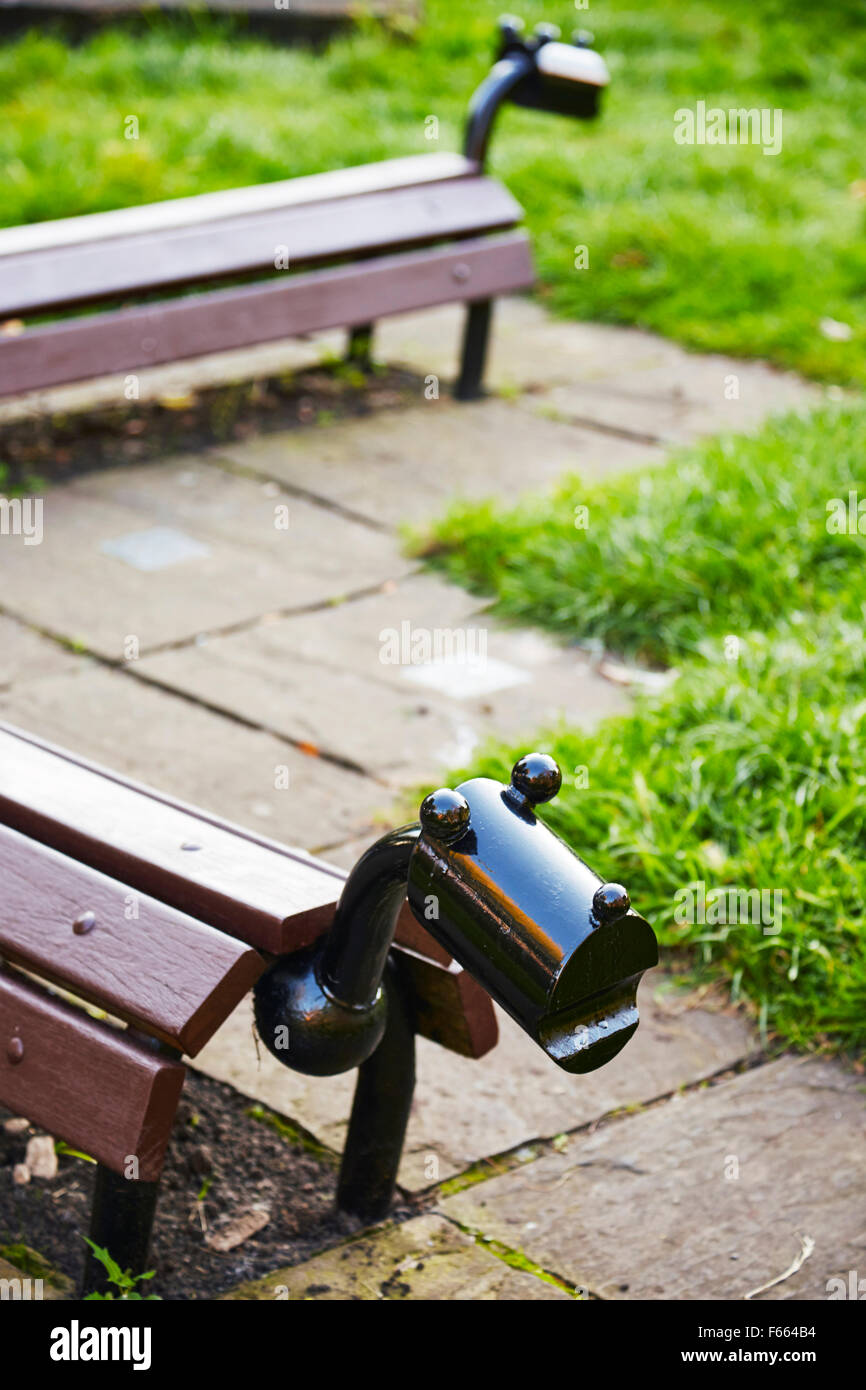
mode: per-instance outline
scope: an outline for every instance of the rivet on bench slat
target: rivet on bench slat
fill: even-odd
[[[94,913],[90,911],[86,911],[76,918],[73,924],[73,932],[78,935],[84,935],[90,932],[96,926],[96,919]]]
[[[200,850],[201,846],[194,842],[188,841],[181,844],[181,850],[191,852]]]
[[[12,1037],[7,1044],[6,1054],[9,1061],[13,1065],[18,1063],[23,1059],[24,1053],[24,1045],[21,1037]]]
[[[466,262],[459,262],[453,267],[452,274],[452,278],[459,283],[466,283],[471,276],[471,268]]]

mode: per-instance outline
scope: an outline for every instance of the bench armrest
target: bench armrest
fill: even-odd
[[[601,90],[610,82],[604,59],[590,47],[592,35],[579,31],[571,44],[560,43],[555,26],[539,25],[531,36],[524,38],[522,21],[506,15],[500,22],[500,36],[496,63],[470,100],[463,152],[480,167],[484,165],[494,118],[505,100],[530,108],[588,119],[598,114]]]

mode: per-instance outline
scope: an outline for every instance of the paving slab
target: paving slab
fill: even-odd
[[[44,1258],[27,1248],[26,1253],[30,1258],[31,1270],[42,1270],[41,1275],[27,1272],[0,1256],[0,1301],[55,1301],[71,1298],[73,1294],[72,1281],[58,1271]]]
[[[549,316],[538,301],[510,296],[497,304],[486,380],[490,390],[521,391],[520,408],[559,408],[563,417],[578,416],[609,429],[676,440],[721,429],[745,430],[769,412],[819,400],[822,392],[793,373],[781,371],[762,362],[688,352],[678,344],[640,329],[558,319]],[[459,306],[446,306],[428,313],[403,316],[382,322],[377,333],[377,353],[385,360],[404,363],[424,377],[433,372],[449,382],[456,373],[462,317]],[[725,391],[739,390],[738,398],[726,399]],[[686,421],[693,429],[681,429]]]
[[[572,1294],[535,1273],[510,1266],[443,1218],[427,1214],[398,1225],[388,1224],[361,1238],[322,1254],[302,1264],[277,1271],[223,1295],[226,1300],[316,1301],[321,1300],[531,1301],[568,1300]]]
[[[202,699],[218,698],[221,707],[237,711],[293,738],[311,743],[337,757],[374,769],[400,786],[440,778],[442,768],[462,764],[488,737],[530,736],[535,729],[563,718],[583,728],[604,716],[628,709],[626,689],[601,677],[587,654],[575,647],[565,648],[539,633],[505,628],[480,609],[479,600],[436,576],[420,574],[352,602],[280,620],[141,660],[141,672]]]
[[[528,490],[542,491],[570,472],[592,479],[645,465],[662,457],[661,450],[544,417],[540,412],[544,398],[531,398],[538,411],[520,408],[516,402],[492,398],[462,405],[444,396],[405,410],[382,413],[375,418],[342,421],[327,429],[280,431],[240,444],[220,445],[212,455],[271,476],[292,487],[321,496],[384,525],[421,522],[440,514],[455,500],[494,497],[513,500]]]
[[[193,456],[161,464],[107,470],[52,488],[44,500],[44,538],[39,546],[4,546],[3,602],[10,612],[117,660],[127,655],[129,638],[137,640],[140,650],[193,637],[201,631],[252,620],[268,612],[324,603],[408,570],[394,539],[324,508],[280,494],[274,486],[233,476]]]
[[[82,659],[17,621],[0,614],[0,691],[15,684],[73,671],[82,664]]]
[[[747,433],[763,423],[769,414],[816,404],[822,393],[794,376],[759,363],[746,363],[719,356],[689,356],[673,344],[656,342],[646,334],[647,354],[618,362],[618,370],[554,385],[540,396],[523,396],[517,408],[565,421],[582,422],[590,419],[605,429],[654,438],[667,445],[687,444],[707,434],[729,432]]]
[[[478,1061],[460,1057],[423,1038],[417,1042],[417,1085],[399,1177],[404,1187],[417,1191],[460,1172],[480,1160],[538,1138],[548,1138],[594,1121],[611,1110],[642,1104],[734,1065],[754,1049],[749,1030],[740,1017],[700,1006],[694,996],[671,991],[661,972],[652,972],[642,983],[639,998],[642,1021],[634,1040],[607,1067],[583,1077],[570,1077],[549,1060],[509,1017],[497,1009],[501,1039],[493,1051]],[[192,1065],[293,1118],[335,1150],[342,1150],[354,1087],[354,1073],[330,1078],[307,1078],[288,1070],[263,1048],[255,1049],[251,1003],[244,1000]]]
[[[604,1298],[661,1300],[742,1299],[786,1271],[815,1243],[799,1271],[757,1297],[799,1300],[828,1298],[828,1281],[864,1267],[866,1180],[862,1159],[866,1137],[866,1101],[863,1080],[838,1062],[785,1058],[571,1138],[566,1147],[440,1201],[441,1210],[464,1225],[524,1251],[529,1258],[568,1281]]]
[[[0,717],[121,773],[270,836],[312,851],[334,840],[341,827],[348,835],[376,837],[373,810],[391,803],[389,792],[367,778],[304,754],[268,734],[238,725],[194,704],[148,686],[122,673],[83,663],[76,673],[27,682],[0,693]]]

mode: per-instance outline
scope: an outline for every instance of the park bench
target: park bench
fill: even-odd
[[[481,394],[492,304],[498,295],[531,287],[533,276],[528,237],[519,227],[523,210],[503,186],[483,171],[492,122],[503,101],[583,117],[594,115],[607,74],[603,61],[580,37],[574,46],[559,42],[548,26],[524,41],[517,20],[502,24],[498,61],[470,104],[464,154],[428,153],[295,179],[0,230],[0,372],[0,398],[112,373],[133,374],[142,368],[333,328],[348,328],[350,357],[367,360],[374,323],[381,317],[453,302],[468,306],[456,397],[468,400]]]
[[[658,959],[653,931],[631,908],[624,888],[603,882],[536,818],[535,806],[555,795],[562,779],[552,759],[535,753],[517,763],[507,788],[483,777],[426,798],[418,824],[393,831],[369,849],[349,875],[93,765],[9,725],[0,724],[0,1103],[97,1160],[90,1238],[130,1270],[145,1269],[160,1174],[184,1077],[183,1056],[194,1057],[250,988],[254,990],[258,1036],[282,1063],[313,1076],[360,1069],[337,1189],[340,1207],[369,1221],[385,1214],[392,1198],[414,1086],[414,1036],[419,1033],[463,1055],[480,1059],[497,1041],[491,994],[559,1065],[572,1072],[591,1071],[617,1053],[638,1026],[635,993],[641,974]],[[82,1290],[104,1288],[103,1268],[88,1255]]]

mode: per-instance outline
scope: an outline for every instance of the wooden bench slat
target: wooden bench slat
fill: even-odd
[[[0,1103],[117,1172],[124,1172],[129,1155],[138,1157],[140,1180],[153,1181],[159,1176],[185,1074],[183,1065],[153,1054],[119,1031],[97,1021],[0,970]],[[17,1037],[24,1052],[18,1061],[11,1060],[9,1043]]]
[[[415,1001],[415,1027],[417,1032],[453,1052],[475,1059],[482,1057],[494,1047],[498,1040],[498,1025],[490,997],[474,977],[455,962],[445,967],[408,950],[399,950],[400,965],[406,970],[412,985]]]
[[[527,236],[520,232],[423,251],[392,255],[324,271],[313,271],[262,284],[185,297],[155,306],[142,306],[65,321],[0,339],[0,396],[93,377],[123,372],[331,328],[364,324],[385,316],[457,301],[483,300],[506,292],[530,287],[533,277]]]
[[[46,309],[254,271],[274,271],[277,248],[283,247],[291,267],[348,255],[362,255],[459,236],[473,235],[516,226],[523,211],[504,187],[491,178],[475,177],[356,196],[347,203],[336,200],[273,210],[211,222],[45,249],[0,259],[0,316]]]
[[[265,964],[255,951],[195,920],[5,826],[0,826],[0,955],[195,1056],[260,976]],[[93,914],[93,927],[83,931],[74,927],[87,912]]]
[[[254,185],[103,212],[0,229],[0,257],[119,237],[213,222],[218,219],[330,200],[477,174],[479,166],[459,154],[436,152],[404,157],[258,185]]]
[[[342,887],[340,875],[279,846],[271,846],[137,786],[89,768],[67,756],[0,729],[0,818],[5,824],[207,924],[275,954],[311,943],[329,924]]]

